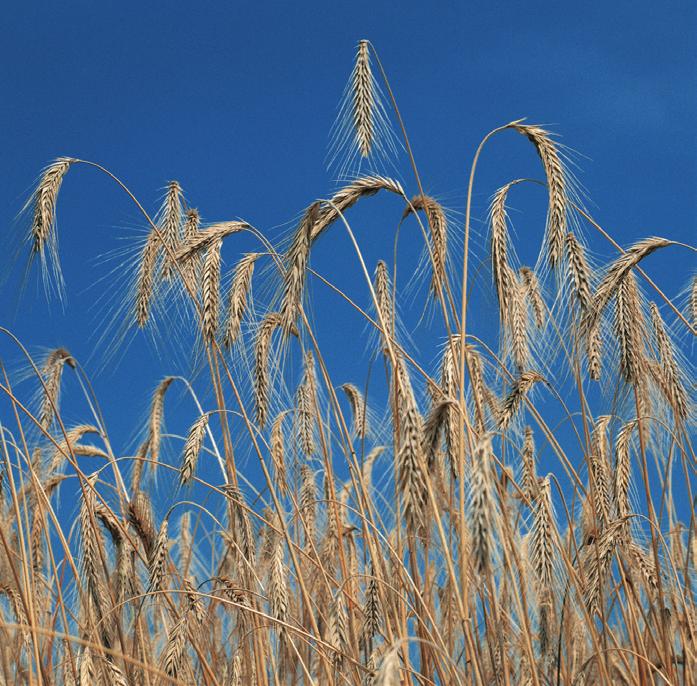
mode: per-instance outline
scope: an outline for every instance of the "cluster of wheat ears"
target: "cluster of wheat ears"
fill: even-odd
[[[129,454],[115,454],[83,368],[64,347],[35,362],[23,346],[40,399],[22,399],[7,374],[0,381],[7,413],[2,425],[2,516],[0,520],[0,674],[5,684],[260,685],[697,684],[696,540],[693,493],[694,379],[689,359],[697,329],[697,277],[685,275],[685,291],[669,299],[641,268],[643,260],[659,249],[696,251],[692,246],[653,236],[623,249],[582,209],[562,146],[544,128],[518,120],[497,128],[482,139],[471,167],[463,222],[456,222],[437,200],[424,193],[405,128],[376,52],[361,40],[337,129],[351,175],[330,198],[316,201],[304,210],[290,240],[272,242],[244,220],[203,225],[176,182],[169,183],[162,207],[152,218],[118,178],[94,162],[62,157],[44,169],[31,203],[30,253],[58,280],[55,219],[59,188],[72,166],[87,165],[108,176],[127,192],[148,226],[126,302],[129,326],[152,329],[157,312],[173,301],[178,324],[192,323],[201,360],[196,378],[166,376],[153,391],[141,444]],[[418,354],[398,320],[411,303],[395,285],[396,259],[366,264],[348,209],[379,192],[396,195],[404,210],[395,223],[413,222],[425,256],[431,349]],[[526,136],[541,160],[541,180],[515,179],[493,193],[476,285],[471,267],[472,201],[477,161],[487,141],[508,131]],[[370,370],[348,383],[329,368],[315,335],[307,295],[311,280],[354,310],[374,337],[356,343],[384,389],[373,393]],[[510,192],[520,184],[544,190],[549,203],[535,268],[519,265],[506,208]],[[309,267],[313,245],[325,233],[349,236],[361,288],[348,295]],[[354,170],[401,149],[418,192],[412,196],[392,177]],[[82,424],[66,425],[61,410],[61,389],[67,374],[79,377],[90,412]],[[477,320],[468,301],[487,288],[498,307],[495,341],[479,336],[466,325]],[[177,385],[193,400],[187,435],[163,430],[166,402]],[[615,255],[606,266],[594,266],[581,229],[601,235]],[[241,233],[253,236],[259,251],[238,255],[229,273],[224,267]],[[261,277],[274,284],[266,303],[252,296],[252,283]],[[239,467],[239,444],[251,455],[245,468]],[[162,482],[171,484],[167,499],[156,491]],[[543,450],[550,474],[539,473]],[[60,498],[71,483],[77,498]]]

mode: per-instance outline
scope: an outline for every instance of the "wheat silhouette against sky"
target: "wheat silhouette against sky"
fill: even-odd
[[[39,19],[16,10],[16,35],[27,39],[21,70],[5,79],[4,91],[17,93],[1,113],[11,132],[1,307],[0,678],[6,684],[274,684],[532,684],[693,684],[697,678],[697,523],[695,519],[695,337],[697,333],[697,246],[694,228],[694,97],[671,84],[695,85],[686,6],[670,15],[618,4],[607,14],[555,8],[414,11],[407,5],[390,22],[379,4],[368,18],[350,17],[340,29],[327,10],[303,8],[285,19],[264,7],[212,14],[122,15],[78,5]],[[289,43],[302,20],[317,41]],[[620,38],[609,28],[621,18],[626,30]],[[272,22],[274,35],[255,30]]]

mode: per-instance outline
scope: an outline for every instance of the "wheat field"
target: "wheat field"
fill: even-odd
[[[64,156],[47,165],[28,204],[25,261],[38,266],[49,293],[64,290],[58,255],[60,188],[80,166],[126,193],[148,233],[134,248],[128,287],[117,296],[119,325],[165,341],[190,332],[193,364],[183,370],[177,354],[164,360],[172,369],[153,389],[144,421],[134,416],[136,443],[130,452],[116,452],[101,410],[111,399],[92,395],[88,369],[64,347],[36,356],[4,326],[31,381],[18,385],[2,363],[2,519],[0,523],[0,677],[5,684],[342,686],[697,684],[697,540],[693,486],[696,474],[694,353],[697,330],[697,275],[682,274],[683,292],[669,296],[643,270],[657,251],[697,253],[697,248],[657,235],[621,247],[586,209],[565,148],[549,130],[522,119],[492,129],[478,144],[462,192],[466,208],[460,216],[427,194],[387,75],[372,44],[360,40],[328,154],[341,183],[302,209],[290,233],[264,231],[241,219],[205,224],[177,181],[169,182],[161,207],[150,213],[119,178],[96,162]],[[521,137],[539,163],[539,179],[516,178],[497,190],[477,187],[477,165],[491,138]],[[322,288],[361,322],[345,350],[362,368],[353,378],[342,378],[334,350],[323,349],[315,328],[333,314],[316,307],[311,288]],[[547,206],[533,240],[540,250],[534,266],[520,264],[509,210],[513,194],[544,194]],[[351,249],[336,255],[352,270],[355,288],[349,292],[312,267],[312,248],[340,236]],[[374,263],[364,258],[366,237],[351,220],[381,203],[400,208],[380,239],[383,258]],[[400,271],[396,236],[420,250],[421,261],[408,278]],[[186,424],[165,420],[175,394],[188,397]],[[414,345],[409,323],[420,316],[430,347]],[[474,193],[490,195],[488,216],[473,217]],[[599,239],[612,257],[601,263],[587,246]],[[252,253],[235,248],[242,234],[257,246]]]

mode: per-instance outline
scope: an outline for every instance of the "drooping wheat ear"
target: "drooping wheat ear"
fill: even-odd
[[[187,244],[194,241],[199,232],[200,226],[200,215],[197,209],[193,208],[186,209],[183,231],[182,243]],[[195,258],[186,262],[181,269],[186,283],[193,285],[198,284],[201,265],[200,255]]]
[[[697,329],[697,275],[693,277],[690,292],[689,304],[690,308],[690,313],[693,327]]]
[[[94,521],[96,499],[93,489],[97,479],[96,474],[87,478],[86,482],[83,487],[82,501],[80,511],[81,547],[81,564],[89,595],[92,599],[99,616],[104,608],[102,602],[104,591],[100,577],[99,556],[99,550],[102,545],[101,532]]]
[[[280,308],[281,324],[285,337],[289,335],[299,313],[302,301],[303,290],[312,241],[312,231],[320,215],[320,204],[317,200],[307,208],[295,232],[292,243],[286,255],[286,270],[284,278],[282,302]]]
[[[448,223],[445,211],[438,201],[428,195],[417,195],[412,198],[403,214],[403,219],[413,212],[421,210],[426,213],[430,230],[432,255],[432,267],[431,292],[436,295],[446,282],[447,275]]]
[[[43,172],[37,188],[33,196],[34,210],[31,232],[32,248],[33,252],[43,255],[46,245],[55,240],[56,201],[64,177],[74,160],[73,158],[61,157],[52,162]]]
[[[282,538],[278,538],[275,544],[271,562],[271,567],[269,588],[270,598],[270,607],[272,616],[282,622],[287,622],[288,618],[289,602],[289,592],[287,582],[287,575],[284,562],[284,551]],[[279,639],[284,633],[284,628],[279,626]]]
[[[527,366],[530,357],[529,344],[528,317],[527,308],[525,300],[526,291],[524,283],[513,276],[513,288],[509,304],[510,312],[508,319],[510,323],[510,336],[513,361],[520,372]]]
[[[648,596],[653,599],[657,593],[658,583],[656,567],[653,561],[653,556],[649,554],[640,546],[634,542],[630,542],[627,547],[630,555],[631,564],[638,569],[644,582]]]
[[[557,145],[552,138],[549,132],[540,127],[522,124],[516,124],[514,128],[529,139],[534,144],[541,159],[545,172],[547,182],[549,201],[546,231],[545,230],[548,257],[551,267],[558,266],[561,262],[564,246],[564,239],[567,232],[567,217],[569,209],[569,203],[567,193],[567,175]]]
[[[653,301],[650,305],[650,310],[656,345],[658,351],[662,374],[668,390],[668,397],[677,416],[684,420],[688,414],[688,404],[687,395],[677,363],[672,342],[668,336],[664,323],[657,306]]]
[[[143,545],[147,557],[150,558],[155,542],[156,533],[150,500],[143,491],[136,491],[128,504],[128,517]]]
[[[610,521],[612,512],[612,505],[610,485],[607,429],[611,418],[608,414],[598,417],[595,424],[591,440],[591,452],[589,456],[590,472],[595,499],[595,509],[599,522],[603,526]]]
[[[247,510],[247,505],[243,494],[240,488],[232,484],[227,484],[223,488],[230,505],[229,525],[233,531],[232,535],[235,540],[239,542],[239,546],[243,557],[249,565],[253,565],[256,557],[256,544],[253,530]]]
[[[270,560],[273,554],[278,536],[277,530],[280,526],[281,522],[277,512],[269,508],[264,508],[263,513],[263,519],[266,523],[262,532],[262,539],[260,549],[260,558],[263,563]]]
[[[434,402],[423,424],[423,445],[422,452],[425,458],[427,468],[431,471],[435,463],[437,454],[439,450],[441,442],[441,437],[444,428],[447,423],[448,413],[454,403],[453,400],[447,399]]]
[[[385,448],[384,446],[377,446],[371,450],[371,451],[365,459],[361,472],[361,478],[366,490],[369,490],[372,479],[372,470],[375,462],[380,455],[384,452]]]
[[[478,574],[485,575],[490,566],[492,546],[492,532],[494,504],[491,492],[491,472],[492,449],[490,434],[485,434],[478,443],[473,459],[471,478],[471,508],[473,553],[475,569]]]
[[[625,381],[632,384],[638,384],[642,375],[643,349],[643,336],[644,330],[639,291],[634,274],[628,270],[617,285],[615,300],[615,333],[620,347],[620,372]]]
[[[160,225],[163,241],[170,249],[165,255],[163,270],[163,279],[168,280],[172,277],[173,271],[173,255],[177,250],[182,239],[182,190],[180,184],[175,180],[169,182],[166,196],[161,215]]]
[[[527,302],[530,304],[535,320],[536,328],[542,328],[545,320],[545,305],[542,296],[539,281],[534,271],[527,267],[523,266],[519,271],[522,281]]]
[[[315,450],[314,436],[316,411],[316,380],[314,362],[314,358],[311,351],[307,351],[304,361],[304,371],[302,380],[298,388],[296,403],[297,409],[296,413],[300,446],[306,457],[311,457]]]
[[[189,612],[187,608],[181,615],[172,628],[167,637],[167,641],[161,662],[163,672],[172,679],[176,679],[181,670],[188,637],[188,631],[190,623]]]
[[[578,240],[573,232],[568,232],[565,237],[567,261],[567,275],[570,283],[573,287],[573,292],[580,306],[582,315],[588,312],[592,302],[591,275],[587,262],[584,248]]]
[[[310,238],[312,242],[335,221],[348,209],[356,203],[359,199],[376,194],[379,190],[386,190],[406,199],[403,189],[399,182],[391,178],[379,176],[366,176],[357,179],[341,189],[331,198],[331,203],[323,204],[319,217],[313,226]]]
[[[164,398],[167,391],[175,378],[170,376],[164,378],[157,387],[152,397],[149,421],[148,448],[153,464],[150,469],[154,469],[159,460],[163,419],[164,413]]]
[[[269,400],[269,378],[268,361],[272,334],[281,322],[280,315],[274,311],[265,316],[260,325],[256,340],[255,351],[254,380],[254,386],[256,409],[256,418],[260,428],[264,427],[267,419]]]
[[[524,492],[530,503],[532,508],[537,501],[537,495],[539,487],[536,471],[535,459],[535,448],[534,437],[532,429],[528,426],[525,429],[522,453],[523,471],[523,482]]]
[[[381,332],[383,340],[383,351],[386,353],[389,347],[387,341],[393,339],[394,314],[392,304],[392,293],[391,282],[388,269],[386,263],[380,259],[377,264],[374,279],[374,287],[377,303],[377,308],[379,313],[378,324],[386,328]]]
[[[58,409],[62,374],[66,364],[73,369],[77,368],[75,360],[65,348],[58,348],[49,354],[41,372],[45,386],[42,390],[42,397],[39,412],[39,423],[44,430],[48,431]]]
[[[538,372],[528,371],[521,374],[514,382],[511,390],[505,400],[499,418],[499,426],[504,430],[518,411],[525,397],[535,383],[544,381],[544,379]]]
[[[584,546],[584,553],[581,557],[580,562],[583,567],[586,581],[583,593],[584,600],[590,613],[595,614],[600,611],[600,601],[602,589],[606,574],[610,571],[611,562],[626,523],[624,519],[617,519],[602,532],[596,543]]]
[[[478,422],[480,431],[484,431],[484,408],[487,402],[487,388],[485,383],[481,357],[476,347],[472,345],[468,345],[466,351],[466,359],[470,376],[472,392],[475,402],[475,406],[478,413]],[[448,431],[454,431],[457,435],[457,439],[451,444],[456,447],[461,433],[461,426],[456,423]],[[450,414],[455,422],[459,421],[459,413],[456,408],[451,408]],[[455,394],[451,391],[450,395],[452,398]],[[455,385],[459,382],[456,376]]]
[[[624,517],[631,512],[629,500],[629,491],[631,471],[630,447],[632,434],[636,425],[636,420],[633,420],[623,425],[617,434],[615,445],[615,455],[616,459],[614,487],[614,495],[617,513],[618,517]]]
[[[76,454],[80,454],[81,452],[77,443],[84,435],[92,433],[95,434],[100,434],[100,429],[96,426],[84,424],[72,427],[66,431],[66,437],[63,441],[59,442],[58,446],[52,453],[48,468],[47,475],[54,475],[61,467],[64,461],[71,453]]]
[[[161,245],[160,238],[155,230],[149,233],[142,251],[138,270],[135,301],[135,318],[138,326],[143,328],[149,319],[152,301],[155,293],[158,267],[158,257]]]
[[[189,430],[183,452],[182,465],[180,469],[180,485],[184,486],[189,483],[195,473],[198,460],[203,444],[209,420],[209,414],[205,413],[196,420]]]
[[[228,310],[225,325],[223,343],[229,349],[237,339],[246,310],[250,292],[255,263],[260,253],[248,253],[241,258],[235,268],[228,295]]]
[[[375,112],[376,100],[375,85],[371,67],[369,44],[368,40],[361,40],[358,44],[355,65],[351,77],[352,107],[355,141],[361,156],[367,158],[370,154],[375,138]]]
[[[427,490],[423,470],[423,421],[417,407],[405,362],[401,358],[397,360],[398,394],[396,409],[399,414],[399,449],[397,455],[397,488],[401,499],[405,519],[409,528],[415,530],[424,523],[425,507],[427,500]]]
[[[299,499],[300,512],[306,532],[305,538],[306,542],[314,541],[316,537],[317,499],[317,487],[314,473],[309,465],[302,465],[300,471],[301,481]]]
[[[367,648],[369,652],[372,652],[372,640],[379,630],[381,611],[377,582],[373,565],[371,564],[369,571],[369,577],[366,586],[366,597],[363,609],[363,614],[364,618],[361,633],[361,639],[363,643]]]
[[[221,258],[222,239],[216,239],[210,243],[207,249],[203,264],[202,287],[202,303],[203,307],[202,318],[202,332],[204,340],[208,345],[213,345],[216,337],[219,323],[220,293]]]
[[[590,379],[594,381],[600,380],[602,369],[602,338],[600,321],[598,318],[592,328],[587,331],[586,336],[586,350],[588,371]]]
[[[249,224],[243,221],[229,221],[214,224],[202,230],[197,231],[190,239],[180,245],[175,254],[175,259],[179,264],[184,265],[191,259],[207,250],[212,243],[225,238],[230,235],[244,230],[250,228]]]
[[[332,656],[332,660],[336,669],[341,670],[344,660],[344,655],[349,654],[348,623],[348,618],[343,596],[343,592],[339,591],[331,605],[329,616],[328,631],[329,642],[335,649]]]
[[[387,652],[382,661],[374,682],[374,686],[400,686],[401,682],[400,677],[400,664],[397,651],[392,649]]]
[[[356,436],[359,440],[365,438],[368,428],[367,423],[366,404],[362,393],[354,384],[346,383],[341,386],[349,402],[353,417],[353,429]]]
[[[96,678],[97,674],[92,656],[92,652],[89,647],[85,647],[80,651],[77,662],[79,681],[79,686],[96,683]]]
[[[272,461],[274,469],[274,476],[280,492],[284,496],[288,494],[287,472],[285,462],[285,438],[283,432],[283,420],[289,411],[282,411],[277,416],[272,424],[270,442],[270,449]]]
[[[541,591],[546,594],[550,594],[552,589],[553,576],[553,543],[552,539],[554,523],[551,497],[550,480],[547,476],[541,481],[537,490],[537,496],[534,503],[533,518],[533,525],[531,545],[532,560],[537,582]]]
[[[242,686],[242,660],[241,656],[239,652],[237,652],[234,657],[232,662],[232,666],[230,672],[230,686]]]
[[[114,661],[113,657],[106,657],[103,661],[108,680],[109,686],[130,686],[130,683],[123,672]]]
[[[506,322],[510,311],[509,305],[512,294],[514,283],[508,259],[509,238],[508,233],[508,217],[506,209],[506,201],[508,193],[515,182],[511,182],[498,189],[494,195],[489,210],[489,219],[491,235],[491,249],[492,273],[499,306],[499,310],[501,322]]]
[[[148,591],[151,593],[157,593],[161,588],[165,573],[168,545],[168,522],[165,518],[161,525],[151,553],[148,559],[148,568],[149,582]]]
[[[643,259],[658,249],[672,245],[672,241],[658,237],[650,237],[639,241],[632,246],[614,262],[610,265],[597,289],[590,309],[584,323],[587,330],[592,329],[596,319],[600,318],[607,305],[615,294],[626,275]]]

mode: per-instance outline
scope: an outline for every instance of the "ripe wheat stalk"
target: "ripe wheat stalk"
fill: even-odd
[[[546,129],[520,120],[496,128],[482,143],[511,130],[529,138],[539,156],[548,200],[546,219],[533,218],[525,240],[540,245],[535,268],[519,264],[507,205],[509,194],[529,192],[522,178],[493,190],[476,276],[453,270],[460,257],[453,214],[416,179],[410,196],[402,176],[359,172],[305,208],[289,242],[239,219],[204,225],[178,181],[169,182],[162,205],[152,216],[142,207],[147,233],[137,252],[132,291],[123,294],[124,324],[192,346],[196,373],[184,375],[174,355],[163,360],[169,375],[151,380],[152,392],[120,410],[126,417],[145,406],[133,444],[111,437],[99,408],[118,401],[92,395],[88,370],[63,346],[36,361],[26,354],[35,389],[27,395],[4,371],[0,485],[0,681],[5,684],[299,686],[554,684],[697,684],[697,530],[694,507],[695,451],[694,327],[697,323],[697,277],[687,273],[680,301],[645,280],[641,265],[663,248],[692,250],[667,238],[648,237],[596,264],[595,220],[584,223],[565,149]],[[360,41],[343,108],[351,129],[344,160],[376,163],[375,151],[391,151],[378,81],[392,94],[373,45]],[[46,168],[30,201],[29,254],[62,284],[57,257],[59,191],[77,163],[109,173],[94,163],[62,156]],[[390,222],[367,234],[354,219],[355,206],[375,207],[392,208],[400,240],[417,241],[426,265],[406,278]],[[329,267],[311,262],[316,244],[340,238],[348,238],[352,253],[337,253]],[[345,316],[348,332],[342,348],[323,344],[324,334]],[[357,271],[350,288],[333,281],[337,258]],[[457,297],[482,317],[470,319],[466,332],[452,305]],[[238,248],[242,233],[259,243],[251,251]],[[324,287],[333,305],[314,294]]]

